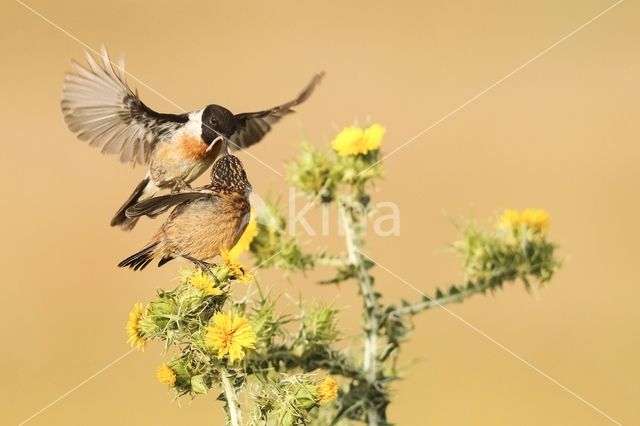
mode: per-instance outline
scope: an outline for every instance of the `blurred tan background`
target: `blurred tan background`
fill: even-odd
[[[552,214],[551,236],[560,243],[567,264],[537,301],[518,286],[453,307],[453,311],[623,424],[640,424],[640,344],[638,299],[640,144],[638,133],[640,5],[629,1],[620,5],[386,160],[387,179],[377,187],[376,200],[394,201],[401,207],[401,236],[370,239],[370,254],[424,292],[461,277],[457,261],[445,248],[457,235],[448,218],[472,215],[483,222],[504,208],[542,207]],[[237,112],[268,107],[293,97],[316,71],[324,69],[328,75],[316,94],[250,152],[279,171],[295,155],[302,133],[316,144],[327,143],[338,129],[355,121],[378,120],[388,128],[383,150],[394,149],[609,6],[613,1],[558,1],[268,2],[51,2],[31,0],[30,6],[94,49],[105,43],[114,55],[125,52],[128,71],[189,111],[215,101]],[[78,141],[64,126],[59,107],[61,85],[71,58],[82,60],[84,47],[19,4],[7,1],[0,6],[2,154],[1,161],[2,209],[0,327],[2,337],[0,403],[0,424],[18,424],[129,350],[123,327],[133,302],[149,300],[157,287],[171,287],[177,264],[136,273],[116,268],[117,262],[142,246],[159,223],[147,221],[130,234],[108,227],[109,219],[145,172],[125,166]],[[604,425],[613,423],[447,313],[431,311],[415,319],[417,329],[402,358],[412,363],[404,381],[396,384],[390,419],[400,425]],[[155,381],[154,370],[161,362],[158,345],[142,353],[131,354],[32,420],[29,425],[222,424],[221,407],[213,395],[193,401],[170,402],[173,395]],[[301,294],[311,299],[335,300],[339,306],[360,308],[355,288],[345,285],[337,292],[295,275],[289,284],[275,272],[261,277],[277,293]],[[241,154],[257,194],[286,192],[284,179],[245,154]],[[379,268],[376,279],[387,301],[419,298],[417,293]],[[150,107],[167,113],[177,109],[130,78]],[[350,308],[342,321],[347,331],[355,334],[360,311]],[[338,236],[319,243],[338,246]]]

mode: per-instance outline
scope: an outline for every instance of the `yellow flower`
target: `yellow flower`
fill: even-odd
[[[211,274],[207,272],[200,270],[195,270],[190,273],[187,278],[187,282],[194,287],[195,287],[202,291],[205,295],[210,296],[217,296],[223,293],[221,289],[217,287],[215,282]]]
[[[506,229],[513,228],[518,228],[521,223],[521,216],[519,212],[515,210],[505,210],[502,214],[499,221],[499,226]]]
[[[164,364],[157,368],[156,372],[156,376],[158,380],[161,384],[173,385],[176,380],[176,374],[168,365]]]
[[[385,132],[385,128],[379,124],[374,124],[364,130],[355,126],[351,126],[344,129],[338,134],[331,144],[334,150],[341,156],[345,156],[361,154],[365,154],[370,151],[376,150],[380,147],[382,138]]]
[[[537,233],[543,233],[547,231],[549,227],[550,215],[545,211],[541,209],[526,209],[521,212],[521,219],[523,223],[527,225],[527,227]]]
[[[253,240],[258,234],[257,223],[255,219],[255,215],[253,211],[251,211],[250,218],[249,222],[241,237],[235,245],[229,252],[230,256],[234,258],[239,258],[240,254],[249,250],[250,245]]]
[[[517,229],[524,225],[534,233],[544,233],[549,229],[550,216],[546,211],[539,209],[526,209],[520,212],[513,210],[505,210],[501,216],[498,226],[504,229]]]
[[[228,250],[222,250],[221,253],[223,260],[224,266],[227,268],[230,278],[238,280],[246,284],[252,281],[254,277],[251,273],[247,272],[245,267],[235,258],[231,254]]]
[[[328,376],[317,386],[316,390],[321,403],[329,402],[336,398],[338,390],[338,384],[332,377]]]
[[[342,130],[331,143],[332,147],[341,156],[355,155],[361,153],[366,153],[366,147],[363,143],[363,130],[353,125]]]
[[[142,303],[136,303],[129,315],[129,318],[126,325],[126,329],[128,336],[128,342],[133,347],[143,352],[147,339],[147,337],[140,327],[140,322],[142,318],[147,312],[147,308],[143,308]]]
[[[363,135],[368,152],[369,151],[376,150],[380,148],[382,139],[386,131],[384,127],[377,123],[372,125],[365,130]]]
[[[243,359],[245,355],[243,348],[255,348],[256,339],[256,335],[249,324],[246,316],[236,316],[231,313],[227,313],[217,312],[213,318],[213,323],[207,327],[207,333],[205,339],[206,343],[214,349],[218,351],[218,360],[228,354],[231,362]]]

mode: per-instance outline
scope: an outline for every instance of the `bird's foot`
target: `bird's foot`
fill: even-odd
[[[205,272],[211,272],[212,269],[218,266],[215,264],[206,262],[202,260],[186,255],[182,256],[188,260],[192,262],[195,266],[199,268]]]
[[[185,181],[181,178],[175,178],[171,181],[173,182],[172,193],[177,193],[189,190],[190,192],[193,188]]]

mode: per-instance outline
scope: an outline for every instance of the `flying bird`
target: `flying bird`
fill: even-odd
[[[129,208],[127,214],[133,217],[148,215],[154,216],[176,205],[160,229],[154,236],[146,247],[119,263],[118,267],[129,267],[135,270],[142,270],[156,258],[160,258],[158,267],[177,257],[183,257],[204,268],[209,265],[205,261],[220,255],[223,250],[229,250],[236,244],[249,222],[250,212],[249,196],[252,189],[240,160],[232,155],[223,155],[214,163],[211,174],[211,184],[189,191],[168,194],[143,201]]]
[[[66,75],[62,95],[61,107],[67,127],[81,140],[101,149],[103,154],[118,155],[121,162],[148,165],[149,169],[146,175],[112,219],[111,226],[118,226],[127,231],[134,227],[139,217],[127,217],[126,212],[129,207],[152,197],[161,189],[182,190],[189,188],[189,184],[210,167],[223,150],[220,142],[227,141],[231,150],[244,149],[260,141],[276,122],[286,115],[295,111],[292,108],[307,100],[323,77],[323,72],[316,74],[302,92],[294,99],[281,105],[261,111],[235,114],[223,106],[211,104],[197,111],[179,114],[158,113],[147,106],[127,84],[123,59],[114,67],[104,47],[98,60],[86,51],[87,67],[72,61],[73,71]]]

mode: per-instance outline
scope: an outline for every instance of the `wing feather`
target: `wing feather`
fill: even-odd
[[[102,153],[119,156],[120,161],[135,164],[149,162],[153,148],[162,139],[170,136],[173,130],[178,128],[189,119],[186,114],[160,114],[147,107],[127,84],[123,58],[119,59],[117,67],[113,65],[104,47],[99,60],[86,51],[86,67],[76,62],[72,62],[73,72],[66,74],[61,105],[65,121],[69,129],[80,139],[95,147],[100,148]]]
[[[314,76],[310,82],[300,94],[293,100],[286,103],[267,110],[262,111],[239,114],[235,116],[239,123],[239,128],[231,137],[232,144],[231,149],[234,150],[246,148],[258,142],[270,131],[272,126],[286,115],[295,112],[292,108],[307,100],[311,95],[324,76],[324,72],[320,72]]]
[[[184,203],[203,198],[216,197],[210,190],[197,190],[192,192],[186,192],[163,195],[142,201],[127,209],[126,216],[130,218],[145,216],[154,217],[164,212],[173,206]]]

